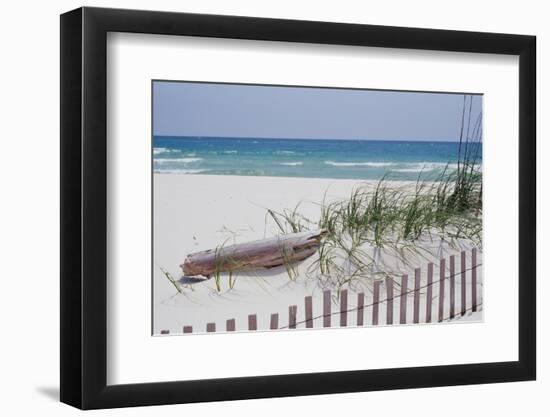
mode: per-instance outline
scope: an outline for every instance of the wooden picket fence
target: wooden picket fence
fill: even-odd
[[[447,274],[447,258],[440,259],[438,274],[434,277],[434,263],[427,264],[425,284],[421,283],[422,268],[416,268],[410,281],[407,274],[402,275],[399,286],[393,279],[377,280],[373,283],[372,302],[366,304],[365,292],[357,293],[357,302],[355,307],[348,307],[348,290],[342,290],[338,292],[339,307],[333,312],[332,290],[324,290],[321,309],[322,314],[313,315],[313,298],[307,295],[304,300],[304,320],[298,321],[298,305],[288,306],[288,323],[281,324],[278,313],[271,314],[269,318],[269,330],[295,329],[299,326],[307,329],[323,327],[347,327],[351,315],[355,315],[355,326],[366,326],[366,313],[371,314],[370,325],[374,326],[381,325],[429,323],[447,321],[481,309],[482,300],[478,298],[478,272],[481,265],[477,259],[477,248],[472,248],[468,267],[466,252],[462,251],[459,257],[459,266],[455,255],[450,255]],[[225,321],[225,330],[217,327],[215,322],[206,323],[206,333],[221,331],[231,332],[236,330],[236,320],[232,318]],[[258,330],[257,314],[249,314],[247,327],[250,332]],[[385,304],[385,323],[380,323],[381,307]],[[399,321],[394,319],[395,303],[398,303]],[[192,326],[185,325],[182,333],[193,333]],[[161,330],[162,335],[170,334],[170,330]],[[437,312],[433,312],[434,300],[436,300]],[[466,289],[469,284],[470,293],[468,298]],[[385,290],[385,298],[381,298],[383,291],[383,286]],[[412,309],[409,301],[412,294]],[[434,294],[436,284],[438,293]],[[425,300],[421,307],[421,298]],[[420,297],[423,290],[425,297]],[[457,295],[457,285],[460,291]]]

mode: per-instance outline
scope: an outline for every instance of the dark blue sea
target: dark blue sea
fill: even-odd
[[[425,179],[435,179],[449,165],[450,170],[456,166],[459,142],[400,141],[374,140],[340,140],[253,138],[195,137],[154,136],[153,164],[155,173],[230,175],[291,177],[349,179],[380,179],[383,175],[389,180],[415,180],[420,176]]]

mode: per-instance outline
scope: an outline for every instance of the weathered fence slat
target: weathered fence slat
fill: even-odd
[[[393,279],[389,277],[387,278],[386,279],[386,286],[387,298],[386,305],[387,303],[386,318],[386,323],[389,325],[393,324],[393,300],[394,296],[393,285]]]
[[[256,331],[257,329],[257,318],[256,314],[250,314],[252,315],[248,315],[248,329],[252,331]]]
[[[418,322],[419,324],[420,300],[420,287],[421,269],[416,267],[415,271],[414,292],[413,315],[413,323],[417,324]]]
[[[472,307],[472,312],[477,312],[477,249],[472,247],[471,256],[471,285]]]
[[[449,278],[450,294],[450,299],[449,316],[452,320],[455,316],[455,290],[456,286],[455,281],[455,256],[451,254],[449,262],[450,274]]]
[[[215,332],[216,330],[216,324],[214,323],[207,323],[206,328],[206,332]]]
[[[345,327],[347,326],[348,302],[348,294],[347,290],[341,290],[340,295],[340,325],[341,327]]]
[[[276,313],[272,314],[271,313],[270,322],[270,328],[271,330],[275,330],[278,329],[278,319],[279,315]]]
[[[426,307],[426,323],[431,323],[432,317],[432,307],[433,287],[432,289],[433,283],[433,263],[429,263],[427,271],[427,278]]]
[[[364,324],[364,293],[359,293],[357,299],[357,326],[363,326]]]
[[[461,254],[461,315],[465,315],[466,311],[466,255],[465,251],[462,251]]]
[[[377,280],[374,282],[373,289],[373,296],[372,321],[372,325],[378,325],[379,323],[379,303],[380,289],[381,281]]]
[[[406,324],[407,308],[407,302],[408,280],[408,275],[404,274],[403,276],[402,274],[401,284],[400,307],[400,324]]]
[[[306,324],[306,328],[313,328],[313,316],[312,301],[312,297],[310,296],[306,296],[305,299],[305,312]]]
[[[192,333],[193,331],[192,326],[183,326],[183,333]]]
[[[445,258],[440,260],[439,283],[439,298],[438,321],[442,323],[444,316],[444,312],[445,278]]]
[[[235,319],[230,319],[226,320],[226,331],[230,332],[231,331],[235,331],[236,327]]]
[[[323,293],[323,327],[331,327],[331,291],[326,289]]]
[[[296,329],[296,322],[297,310],[297,306],[295,305],[291,305],[293,306],[289,306],[289,324],[288,324],[290,329]]]

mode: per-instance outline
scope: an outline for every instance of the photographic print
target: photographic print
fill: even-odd
[[[452,93],[156,80],[152,81],[153,268],[153,335],[167,335],[262,331],[306,331],[313,329],[478,322],[483,320],[483,176],[482,172],[483,94]]]

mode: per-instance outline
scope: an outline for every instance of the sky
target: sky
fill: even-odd
[[[454,94],[292,87],[205,83],[153,81],[153,134],[161,136],[205,136],[270,138],[396,140],[454,141],[459,139],[464,95]],[[474,96],[471,113],[472,125],[482,108],[482,95]]]

